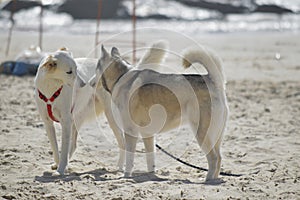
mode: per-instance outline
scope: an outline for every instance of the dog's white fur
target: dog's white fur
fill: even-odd
[[[220,171],[221,159],[220,146],[228,115],[228,109],[225,91],[225,78],[220,59],[212,52],[203,48],[189,49],[184,53],[183,66],[189,67],[195,62],[202,63],[208,72],[207,76],[195,75],[162,74],[149,69],[139,70],[135,70],[121,57],[117,48],[113,48],[110,56],[106,51],[103,46],[101,59],[99,60],[96,73],[99,79],[98,87],[102,87],[111,93],[111,97],[116,110],[115,115],[120,121],[119,125],[125,135],[126,162],[125,173],[125,177],[131,176],[138,133],[140,133],[144,141],[146,152],[148,171],[155,172],[154,143],[154,133],[170,130],[179,126],[183,122],[188,122],[195,135],[198,142],[206,154],[208,162],[209,170],[206,179],[208,181],[217,179]]]
[[[68,160],[73,154],[76,148],[76,145],[78,132],[83,123],[89,120],[92,120],[104,111],[108,120],[110,126],[113,130],[119,146],[120,152],[118,164],[119,170],[123,170],[124,161],[125,157],[124,152],[124,140],[123,133],[119,130],[114,121],[110,107],[104,107],[103,102],[107,105],[110,100],[109,96],[104,94],[94,96],[94,89],[89,84],[85,84],[95,76],[95,70],[97,65],[98,59],[82,58],[73,58],[70,52],[64,48],[46,56],[41,62],[35,80],[35,98],[40,115],[45,125],[45,127],[52,149],[55,162],[51,169],[57,169],[57,173],[61,175],[65,173],[65,170],[68,164]],[[61,153],[59,154],[57,141],[53,122],[50,118],[47,111],[46,104],[39,96],[38,90],[42,92],[49,99],[57,89],[63,86],[61,93],[52,104],[52,109],[54,117],[60,122],[62,129],[62,134]],[[146,53],[148,60],[141,60],[140,64],[146,64],[149,60],[158,62],[162,61],[164,55],[163,53],[158,57],[155,50],[151,47]],[[164,45],[163,41],[153,45]]]

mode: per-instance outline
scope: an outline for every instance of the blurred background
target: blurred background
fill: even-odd
[[[254,44],[261,33],[266,34],[272,33],[279,34],[299,34],[300,26],[300,0],[173,0],[65,0],[0,0],[0,46],[0,62],[12,60],[24,62],[37,65],[44,52],[54,51],[63,46],[68,47],[76,56],[93,57],[97,58],[99,54],[99,44],[114,35],[113,42],[106,42],[105,45],[122,47],[124,51],[132,51],[132,59],[133,63],[140,55],[135,55],[136,47],[141,47],[156,39],[166,39],[170,41],[176,41],[183,40],[176,37],[172,38],[172,34],[161,33],[157,30],[168,30],[188,36],[206,45],[207,39],[201,37],[207,35],[214,37],[209,41],[215,41],[216,45],[209,43],[214,49],[218,43],[215,35],[230,36],[256,34]],[[148,33],[140,31],[130,32],[136,28],[155,28],[156,30]],[[178,45],[187,43],[182,41],[171,43],[178,46],[170,48],[177,49],[185,48]],[[116,34],[127,32],[127,34],[116,36]],[[0,73],[3,67],[0,66]],[[223,42],[228,40],[224,38]]]
[[[0,0],[0,159],[0,199],[106,199],[144,199],[156,197],[163,199],[246,199],[300,199],[299,187],[300,177],[299,173],[300,109],[300,0],[58,0],[31,1],[27,0]],[[239,178],[224,177],[224,184],[212,187],[202,183],[206,174],[178,164],[158,151],[157,163],[167,163],[169,167],[158,169],[158,176],[167,181],[148,180],[147,176],[141,179],[120,179],[121,173],[111,173],[116,165],[119,152],[112,132],[104,117],[95,122],[91,122],[81,129],[79,144],[71,164],[75,174],[62,179],[49,178],[48,172],[52,161],[49,142],[34,102],[34,77],[25,75],[34,75],[41,58],[49,52],[55,51],[61,47],[67,47],[75,57],[90,57],[99,58],[100,50],[99,45],[102,41],[107,49],[116,46],[129,62],[139,59],[152,42],[161,39],[169,41],[169,50],[163,70],[169,69],[181,73],[192,73],[183,69],[180,62],[180,54],[184,48],[200,44],[215,50],[222,60],[227,80],[226,90],[230,111],[230,116],[222,147],[222,171],[245,174]],[[206,163],[195,141],[190,139],[191,133],[184,126],[181,132],[159,135],[156,141],[166,150],[188,162],[206,168]],[[136,158],[135,164],[146,165],[145,158],[141,152]],[[139,142],[138,150],[142,152],[143,144]],[[136,167],[145,171],[146,167]]]
[[[135,0],[136,7],[137,27],[160,27],[169,28],[175,31],[191,34],[206,32],[212,33],[228,32],[271,31],[299,31],[300,27],[300,0],[204,0]],[[21,31],[38,31],[38,24],[42,5],[43,9],[43,28],[44,32],[52,33],[59,32],[75,34],[95,34],[95,19],[101,19],[101,32],[114,33],[131,30],[132,26],[131,18],[132,20],[133,0],[44,0],[37,1],[27,0],[0,0],[0,32],[7,32],[14,21],[14,30]]]

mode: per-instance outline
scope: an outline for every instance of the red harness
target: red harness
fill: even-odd
[[[39,96],[39,98],[43,100],[46,104],[47,103],[47,108],[48,114],[51,119],[56,122],[60,122],[54,117],[52,110],[52,102],[54,102],[54,101],[60,94],[63,87],[62,85],[51,97],[51,98],[48,99],[45,95],[40,92],[40,90],[38,90]],[[49,100],[50,102],[49,104],[48,102]]]

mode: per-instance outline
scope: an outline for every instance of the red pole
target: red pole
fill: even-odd
[[[99,42],[99,30],[101,17],[102,5],[102,0],[99,0],[98,5],[97,21],[96,29],[95,38],[95,58],[99,57],[98,56],[98,50],[97,46]]]
[[[40,6],[41,9],[39,19],[40,17],[39,32],[39,46],[42,51],[42,47],[43,33],[43,5]]]
[[[135,64],[136,60],[136,1],[134,0],[132,0],[133,4],[132,19],[132,28],[133,33],[132,38],[133,36],[132,41],[132,47],[133,51],[132,58],[132,63]]]

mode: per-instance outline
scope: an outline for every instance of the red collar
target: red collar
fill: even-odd
[[[48,114],[51,119],[56,122],[60,122],[54,117],[52,110],[52,106],[51,103],[54,102],[54,101],[60,94],[63,87],[62,85],[49,99],[43,94],[42,94],[40,90],[38,90],[39,96],[39,98],[43,100],[46,104],[47,103],[47,108]],[[50,102],[49,104],[48,102],[49,100]]]

